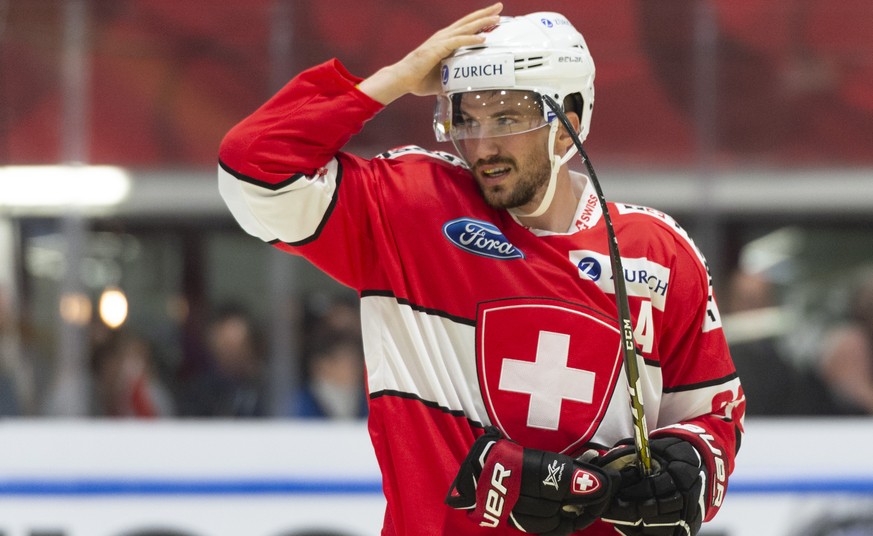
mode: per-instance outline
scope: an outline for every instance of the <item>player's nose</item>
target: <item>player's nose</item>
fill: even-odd
[[[500,154],[500,145],[497,138],[477,138],[465,140],[465,156],[469,162],[486,161]]]

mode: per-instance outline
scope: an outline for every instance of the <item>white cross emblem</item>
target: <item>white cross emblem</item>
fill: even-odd
[[[590,493],[599,489],[600,487],[600,482],[589,473],[578,468],[573,476],[573,493],[582,495]]]
[[[535,362],[510,359],[503,360],[499,384],[500,390],[529,394],[530,400],[527,421],[529,427],[558,431],[562,401],[566,399],[590,404],[593,400],[595,372],[568,367],[570,338],[568,334],[540,331],[537,346]]]
[[[593,479],[589,473],[583,472],[579,472],[575,475],[574,486],[574,491],[580,492],[584,492],[588,491],[598,483]]]

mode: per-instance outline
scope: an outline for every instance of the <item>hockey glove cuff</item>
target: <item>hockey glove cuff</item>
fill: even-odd
[[[462,464],[446,499],[446,504],[453,508],[469,510],[468,517],[480,526],[495,527],[505,524],[526,532],[551,536],[564,536],[588,526],[600,516],[609,503],[612,489],[618,478],[618,471],[575,460],[566,455],[522,447],[514,442],[504,439],[496,428],[490,428],[474,444]]]

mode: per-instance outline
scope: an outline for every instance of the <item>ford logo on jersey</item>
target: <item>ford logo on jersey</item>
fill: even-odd
[[[502,260],[524,258],[524,254],[519,249],[512,245],[496,226],[484,221],[467,218],[460,218],[444,223],[443,228],[443,233],[450,242],[461,249],[482,256]]]

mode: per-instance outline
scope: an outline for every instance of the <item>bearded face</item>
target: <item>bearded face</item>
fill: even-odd
[[[495,209],[507,209],[538,205],[548,184],[551,172],[551,165],[547,149],[549,128],[543,117],[542,107],[538,99],[534,99],[531,92],[521,91],[487,91],[476,93],[463,94],[457,103],[459,112],[453,125],[454,140],[456,147],[469,164],[485,201]]]

